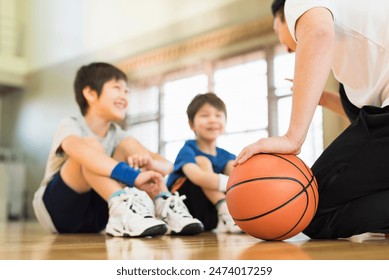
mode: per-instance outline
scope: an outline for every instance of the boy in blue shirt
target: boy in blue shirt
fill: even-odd
[[[195,134],[196,140],[187,140],[179,152],[175,161],[173,173],[169,176],[167,184],[173,193],[179,191],[181,195],[185,195],[186,199],[184,202],[192,215],[203,223],[205,230],[214,230],[217,232],[225,232],[234,233],[241,232],[240,228],[235,224],[228,211],[225,198],[225,194],[228,176],[232,169],[232,164],[236,156],[227,151],[216,146],[217,138],[224,133],[226,122],[226,108],[224,102],[213,93],[206,93],[204,94],[199,94],[192,100],[187,109],[187,113],[190,127]]]

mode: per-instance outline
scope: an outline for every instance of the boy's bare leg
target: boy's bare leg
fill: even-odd
[[[167,230],[165,223],[153,217],[149,210],[140,200],[136,193],[129,190],[125,191],[126,196],[116,196],[110,199],[110,196],[116,192],[123,189],[124,185],[113,179],[107,176],[101,175],[83,166],[70,157],[61,170],[61,175],[66,184],[78,193],[83,193],[88,191],[92,188],[105,200],[108,202],[109,212],[109,217],[106,229],[108,235],[121,237],[126,236],[151,236],[164,234]],[[85,139],[96,149],[96,153],[104,153],[104,150],[97,141],[92,141]]]
[[[175,196],[171,195],[165,183],[161,180],[157,187],[151,191],[146,191],[146,192],[150,200],[150,197],[154,203],[156,216],[167,224],[168,228],[168,233],[172,234],[187,235],[197,234],[203,231],[203,226],[201,222],[191,216],[182,200],[182,197]],[[136,154],[141,154],[148,153],[147,149],[135,142],[134,143],[130,143],[124,139],[115,150],[113,158],[118,161],[127,161],[127,158]],[[164,174],[163,170],[168,170],[170,165],[164,160],[159,160],[160,163],[155,171]],[[133,144],[131,149],[127,148],[129,144]]]
[[[205,195],[216,207],[218,214],[218,219],[219,219],[217,227],[215,230],[217,232],[221,232],[240,233],[242,232],[240,228],[236,225],[232,218],[230,214],[225,200],[226,196],[224,192],[217,190],[213,190],[202,188]],[[203,156],[196,157],[196,161],[199,167],[203,170],[207,172],[213,172],[212,164],[209,159]]]
[[[214,205],[222,199],[225,199],[225,193],[222,192],[218,190],[213,190],[202,188],[204,189],[202,189],[205,195],[211,202]],[[197,156],[196,158],[196,162],[201,169],[208,172],[214,172],[212,166],[212,164],[206,157],[202,156]]]
[[[78,162],[71,158],[69,158],[62,167],[60,172],[61,176],[65,183],[77,193],[84,193],[88,191],[92,188],[105,200],[108,201],[109,196],[118,190],[123,189],[123,185],[116,181],[108,177],[96,174],[84,167],[79,164]],[[104,153],[104,151],[97,141],[91,141],[87,140],[91,146],[92,144],[97,152],[101,152]]]

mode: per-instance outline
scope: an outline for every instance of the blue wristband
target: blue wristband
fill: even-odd
[[[140,170],[137,170],[129,166],[128,163],[124,162],[119,162],[114,168],[111,173],[111,178],[116,180],[130,187],[133,187],[136,179],[139,174],[141,173]]]

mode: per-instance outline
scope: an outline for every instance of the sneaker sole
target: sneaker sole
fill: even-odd
[[[212,232],[217,233],[236,234],[241,234],[246,233],[242,230],[231,230],[226,227],[222,227],[224,228],[216,228],[212,230]]]
[[[161,225],[157,225],[149,228],[139,234],[130,234],[126,233],[118,234],[113,234],[109,232],[105,232],[107,233],[107,235],[114,237],[138,237],[151,236],[164,235],[167,231],[168,229],[166,225],[162,224]]]
[[[151,236],[164,235],[167,231],[168,230],[167,226],[162,224],[163,225],[157,225],[153,227],[147,229],[140,235],[138,236]]]
[[[204,227],[201,224],[195,223],[187,225],[186,226],[182,228],[179,232],[172,230],[170,234],[173,235],[195,235],[200,233],[204,231]]]

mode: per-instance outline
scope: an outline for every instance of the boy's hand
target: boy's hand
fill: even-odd
[[[150,194],[157,194],[161,191],[161,187],[163,183],[163,178],[161,174],[157,172],[151,171],[144,171],[146,172],[141,172],[137,177],[134,183],[137,188],[141,190],[145,191]]]
[[[153,168],[153,160],[150,154],[146,153],[144,154],[136,154],[128,157],[127,160],[128,164],[133,168],[135,169],[139,169],[152,170]]]

